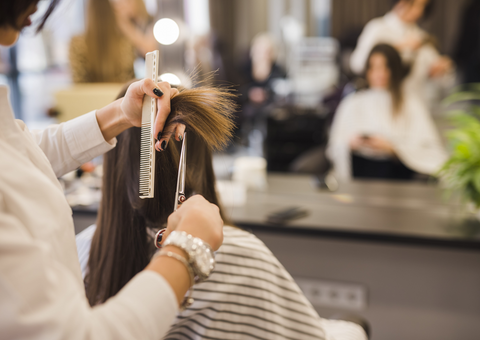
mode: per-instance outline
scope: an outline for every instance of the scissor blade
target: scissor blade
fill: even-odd
[[[179,163],[177,182],[175,198],[174,207],[175,212],[178,208],[179,204],[181,204],[186,199],[185,194],[185,185],[186,163],[186,131],[183,136],[182,145]]]

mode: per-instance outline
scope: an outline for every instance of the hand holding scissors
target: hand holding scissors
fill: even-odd
[[[174,204],[174,212],[186,201],[185,188],[186,163],[186,139],[187,137],[186,132],[184,132],[182,142],[179,164],[177,181],[175,197]],[[163,240],[163,235],[167,229],[160,229],[157,233],[154,239],[155,246],[160,249],[161,243]]]

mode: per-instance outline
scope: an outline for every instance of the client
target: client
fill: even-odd
[[[448,158],[444,149],[434,123],[424,103],[415,96],[404,91],[404,80],[407,73],[399,55],[395,48],[386,44],[379,44],[373,48],[368,58],[366,68],[366,77],[369,88],[350,95],[342,101],[335,116],[331,131],[327,154],[333,163],[336,176],[341,180],[346,181],[352,178],[372,178],[405,180],[412,179],[416,173],[434,175]]]
[[[327,320],[320,318],[289,274],[264,244],[252,234],[231,226],[223,211],[222,216],[227,225],[224,229],[224,243],[216,254],[216,266],[209,279],[195,286],[193,292],[194,303],[180,314],[164,339],[367,339],[362,327],[350,322]],[[138,196],[140,135],[140,129],[132,128],[118,136],[117,147],[105,155],[103,194],[96,227],[92,226],[77,236],[77,244],[89,302],[93,305],[101,303],[115,295],[132,277],[146,266],[155,252],[152,235],[165,224],[169,215],[173,211],[179,156],[178,146],[173,141],[156,156],[156,182],[154,199],[141,200]],[[212,163],[212,149],[224,146],[231,134],[233,124],[230,118],[235,108],[232,101],[233,95],[225,90],[203,87],[181,91],[171,102],[171,113],[167,121],[165,131],[174,124],[181,122],[187,126],[187,165],[186,184],[187,196],[199,193],[212,203],[221,206],[215,190],[215,179]]]

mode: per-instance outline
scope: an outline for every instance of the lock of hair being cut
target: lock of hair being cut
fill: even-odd
[[[140,128],[132,128],[125,131],[117,137],[117,146],[104,156],[102,194],[97,220],[97,227],[92,241],[85,284],[88,300],[92,306],[105,301],[116,294],[129,280],[146,267],[155,250],[152,239],[147,235],[147,228],[159,229],[165,226],[169,215],[173,212],[179,159],[179,144],[172,137],[165,151],[156,154],[154,199],[140,199],[138,194],[140,153]],[[227,89],[204,86],[191,89],[179,89],[179,93],[171,101],[171,111],[163,131],[172,131],[175,123],[185,124],[187,133],[187,156],[186,189],[187,197],[193,194],[201,194],[210,202],[220,207],[215,188],[215,177],[212,164],[212,151],[226,146],[231,138],[234,125],[232,118],[236,109],[235,100],[236,96]],[[223,219],[227,223],[226,218],[220,209]],[[125,95],[126,90],[118,97]]]

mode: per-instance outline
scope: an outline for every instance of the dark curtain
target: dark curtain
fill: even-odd
[[[391,1],[385,0],[332,0],[332,36],[340,40],[344,40],[348,36],[355,35],[359,35],[366,23],[372,19],[383,15],[391,9]]]
[[[217,51],[221,57],[224,65],[226,80],[231,83],[238,83],[235,61],[234,55],[235,51],[235,1],[215,0],[210,0],[209,6],[210,8],[210,24]]]

